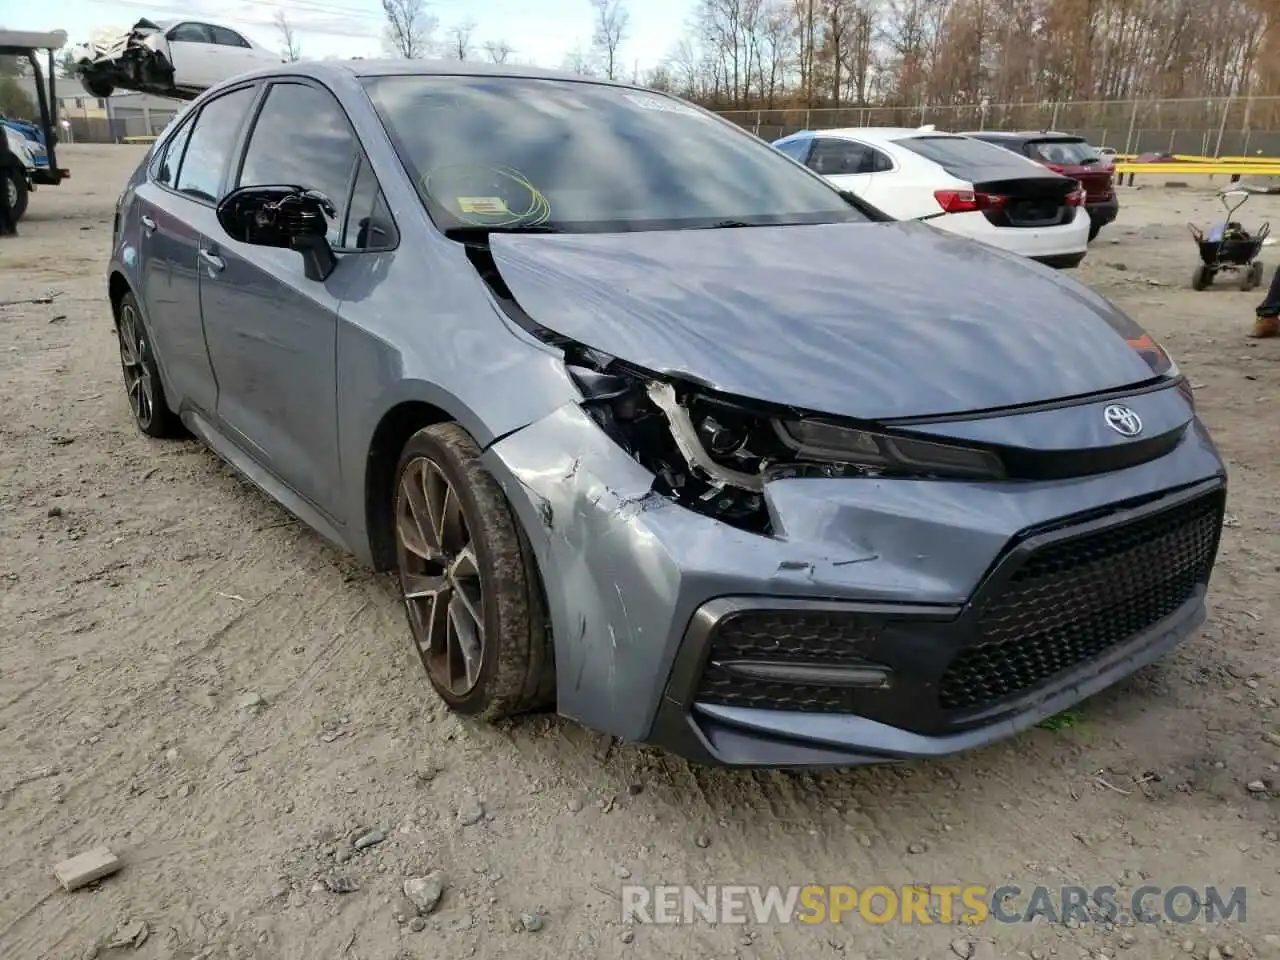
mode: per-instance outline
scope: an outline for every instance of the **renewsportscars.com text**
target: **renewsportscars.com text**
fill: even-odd
[[[873,924],[1029,923],[1037,920],[1050,923],[1210,923],[1246,919],[1246,888],[1144,885],[1123,896],[1114,886],[1080,887],[952,885],[865,886],[815,884],[802,886],[716,885],[703,887],[626,885],[622,889],[623,922],[666,924],[714,923],[718,924],[839,923],[854,919]]]

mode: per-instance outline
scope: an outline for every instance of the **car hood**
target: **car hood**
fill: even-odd
[[[573,235],[492,235],[490,252],[514,299],[535,322],[580,343],[654,372],[682,376],[726,393],[848,417],[883,419],[952,414],[1030,404],[1110,390],[1152,379],[1152,369],[1127,341],[1142,336],[1141,330],[1107,301],[1056,271],[919,223],[893,222]]]

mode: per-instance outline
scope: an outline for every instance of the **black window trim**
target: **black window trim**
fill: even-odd
[[[360,247],[343,247],[337,252],[364,253],[380,253],[395,251],[399,245],[400,234],[376,170],[362,147],[354,163],[347,190],[346,205],[341,234],[345,239],[350,229],[351,223],[352,206],[361,171],[367,166],[374,179],[376,188],[375,197],[375,208],[377,204],[377,197],[382,197],[382,206],[386,211],[391,229],[389,243],[385,245]]]
[[[242,174],[251,137],[272,88],[281,85],[299,85],[311,87],[328,95],[337,106],[347,124],[357,148],[357,154],[353,162],[339,212],[342,219],[342,235],[344,239],[357,177],[362,161],[368,163],[378,185],[378,190],[383,196],[393,231],[394,246],[373,248],[333,247],[334,253],[357,254],[388,252],[398,248],[400,233],[376,170],[368,159],[363,143],[347,110],[333,90],[312,78],[296,74],[274,74],[261,81],[262,88],[240,132],[237,150],[228,180],[223,186],[223,196],[229,190],[236,188]],[[338,198],[330,198],[337,204]]]

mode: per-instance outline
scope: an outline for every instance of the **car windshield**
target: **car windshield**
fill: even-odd
[[[861,221],[869,219],[831,187],[755,137],[681,101],[660,94],[590,82],[502,77],[446,76],[392,76],[366,79],[366,88],[435,223],[442,229],[512,230],[529,229],[598,232]]]
[[[1062,165],[1085,165],[1098,162],[1099,158],[1096,152],[1087,142],[1079,140],[1043,140],[1032,142],[1028,145],[1032,156],[1044,162]]]

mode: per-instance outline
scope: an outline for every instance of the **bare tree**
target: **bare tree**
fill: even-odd
[[[593,36],[593,43],[601,57],[606,77],[611,80],[617,79],[620,65],[618,61],[618,51],[626,37],[630,23],[629,14],[623,0],[591,0],[595,13],[595,22]]]
[[[281,54],[290,62],[297,62],[301,57],[301,49],[295,35],[294,30],[283,9],[278,9],[274,15],[273,22],[280,36],[282,44]]]
[[[423,0],[380,0],[387,21],[385,40],[395,54],[405,59],[417,59],[425,57],[430,49],[431,37],[436,25],[435,19],[428,14]]]
[[[599,66],[592,52],[583,48],[580,43],[566,55],[561,68],[566,72],[582,76],[596,76],[599,71]]]
[[[472,36],[476,25],[470,20],[450,27],[447,34],[446,53],[447,58],[466,62],[472,51]]]
[[[483,44],[485,54],[492,63],[499,64],[506,64],[515,51],[506,40],[499,39],[487,41]]]

